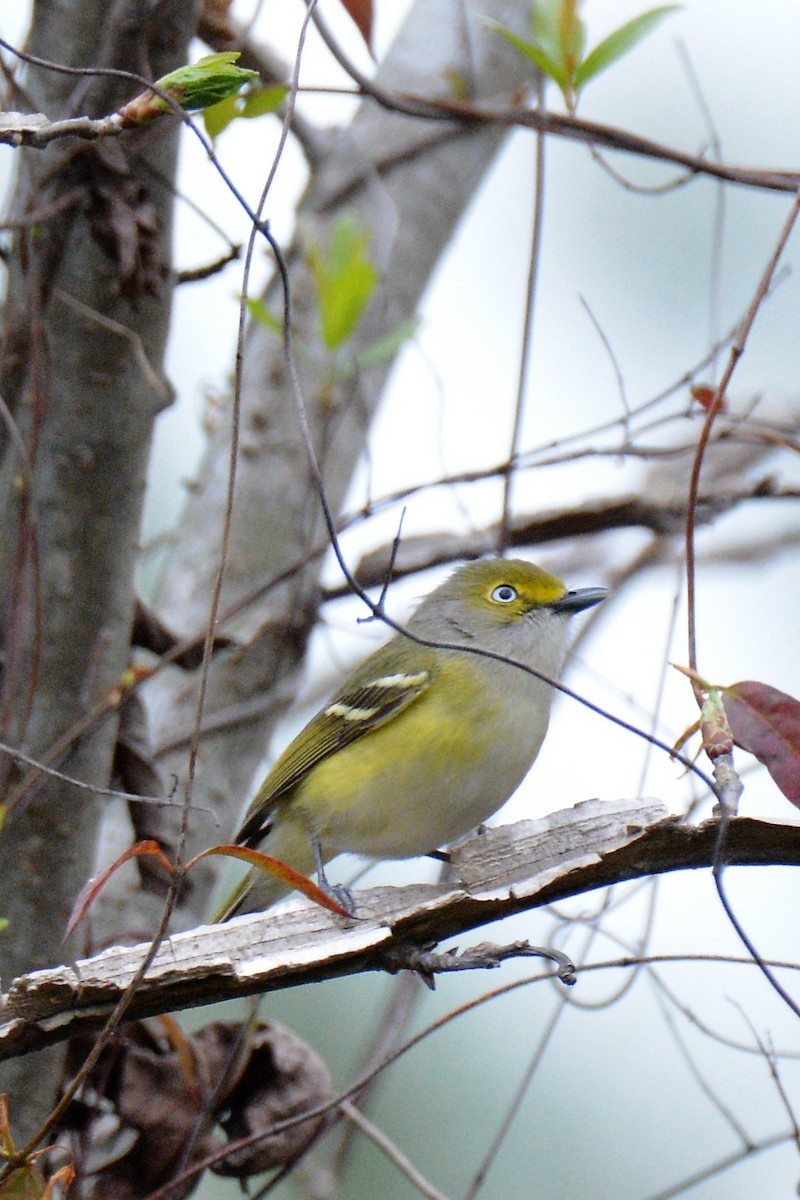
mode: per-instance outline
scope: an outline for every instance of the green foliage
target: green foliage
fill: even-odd
[[[250,119],[273,113],[278,109],[288,93],[288,87],[281,84],[265,88],[258,87],[228,96],[204,110],[203,117],[207,134],[213,141],[236,119]]]
[[[323,341],[329,350],[338,349],[355,331],[377,284],[377,270],[366,254],[370,234],[360,229],[353,216],[345,215],[335,225],[326,254],[318,245],[309,245],[308,257],[317,293]]]
[[[580,0],[536,0],[533,11],[533,31],[535,41],[547,66],[542,65],[542,69],[555,80],[565,94],[570,87],[577,65],[581,60],[586,46],[586,29],[579,16]]]
[[[40,1172],[34,1166],[24,1166],[14,1171],[0,1186],[0,1200],[42,1200],[45,1195],[45,1181]]]
[[[141,127],[172,111],[175,104],[185,111],[196,111],[213,106],[235,95],[244,84],[258,78],[258,72],[237,67],[236,61],[241,55],[237,52],[227,52],[205,56],[193,65],[185,65],[159,79],[154,86],[159,89],[159,94],[148,89],[120,108],[117,114],[126,128]]]
[[[678,10],[681,6],[673,4],[659,7],[643,13],[621,26],[598,44],[582,61],[578,66],[575,73],[575,85],[578,90],[587,82],[623,56],[650,33],[666,16]]]
[[[195,111],[213,106],[234,94],[248,81],[258,78],[257,71],[240,68],[235,64],[240,55],[237,51],[206,55],[195,64],[183,66],[159,79],[156,86],[171,97],[184,111]]]
[[[263,301],[257,298],[247,298],[247,307],[250,317],[266,327],[279,336],[283,336],[283,322],[271,314],[264,304]]]
[[[12,1172],[0,1185],[0,1200],[55,1200],[56,1196],[65,1196],[74,1177],[74,1169],[70,1166],[61,1167],[46,1183],[44,1176],[33,1163],[28,1163]]]
[[[413,317],[398,325],[383,337],[368,345],[358,352],[353,358],[339,363],[335,372],[335,377],[341,379],[351,379],[362,371],[391,359],[407,341],[413,337],[419,325],[419,318]],[[260,299],[249,298],[247,302],[248,311],[251,317],[280,337],[284,334],[282,322],[271,313]]]
[[[383,337],[368,345],[357,354],[350,368],[343,368],[342,373],[344,377],[391,359],[407,341],[413,337],[419,325],[419,318],[413,317],[398,325]]]
[[[646,36],[667,16],[682,7],[673,3],[649,10],[630,20],[611,33],[584,56],[587,38],[585,25],[579,14],[581,0],[536,0],[532,24],[534,40],[530,43],[494,21],[489,22],[507,41],[533,62],[543,74],[554,81],[562,92],[568,111],[574,112],[582,88],[592,79],[627,53]]]
[[[332,353],[340,349],[354,333],[373,294],[377,283],[377,271],[366,255],[370,234],[360,229],[353,216],[344,216],[335,227],[326,255],[314,244],[308,249],[308,259],[316,288],[323,342]],[[382,337],[362,348],[352,358],[338,357],[333,368],[333,377],[340,379],[351,378],[362,371],[391,359],[406,342],[412,338],[418,326],[418,318],[414,317],[399,324]],[[247,298],[249,316],[279,336],[283,336],[283,322],[269,311],[259,298]]]

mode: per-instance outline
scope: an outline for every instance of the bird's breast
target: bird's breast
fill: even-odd
[[[299,787],[291,801],[326,850],[364,854],[372,857],[401,858],[418,856],[458,839],[496,812],[521,782],[536,756],[547,728],[552,688],[512,667],[484,672],[460,661],[467,655],[454,656],[447,665],[446,678],[436,680],[431,688],[394,718],[317,765]]]

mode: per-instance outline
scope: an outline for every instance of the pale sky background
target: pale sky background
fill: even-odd
[[[716,186],[703,180],[663,197],[635,195],[604,176],[581,146],[548,142],[545,236],[523,447],[538,446],[621,413],[614,371],[580,300],[584,297],[613,346],[633,406],[680,377],[747,308],[792,199],[728,187],[719,295],[711,295]],[[735,1137],[693,1078],[659,1018],[653,990],[641,978],[623,1001],[595,1013],[568,1008],[510,1138],[481,1195],[490,1200],[543,1197],[636,1200],[735,1150]],[[532,136],[515,134],[470,211],[423,306],[420,330],[396,371],[372,442],[374,492],[504,459],[516,380],[531,213]],[[678,46],[686,47],[728,162],[798,169],[800,6],[785,0],[691,0],[633,53],[585,90],[579,113],[695,153],[710,139]],[[449,1196],[460,1196],[556,1003],[558,992],[528,988],[455,1023],[404,1060],[383,1090],[377,1113],[389,1132]],[[203,287],[179,288],[167,367],[179,397],[159,423],[147,520],[149,538],[169,527],[202,447],[201,420],[209,392],[225,393],[231,368],[240,278],[235,267]],[[800,696],[797,614],[800,568],[794,548],[767,565],[699,571],[699,667],[715,683],[755,677]],[[591,797],[657,796],[674,812],[684,807],[688,786],[675,766],[569,701],[559,701],[545,748],[530,778],[498,819],[515,820]],[[664,659],[686,662],[685,610],[681,599],[673,638],[668,625],[681,578],[665,567],[604,606],[568,682],[627,718],[648,724]],[[798,1026],[751,969],[674,967],[665,976],[687,1006],[726,1037],[753,1045],[749,1022],[777,1047],[798,1051]],[[730,393],[734,408],[761,394],[774,414],[798,408],[800,289],[796,232],[784,260],[792,271],[762,312]],[[303,1032],[329,1059],[342,1082],[389,983],[377,978],[345,981],[271,998],[265,1012]],[[659,880],[652,948],[672,952],[740,952],[704,871]],[[712,1044],[693,1028],[681,1027],[694,1052],[753,1138],[787,1127],[787,1119],[764,1061]],[[762,953],[798,960],[797,872],[742,870],[728,874],[730,898]],[[610,461],[528,473],[519,483],[517,506],[533,512],[638,486],[642,467]],[[692,1191],[699,1200],[740,1200],[795,1194],[797,1156],[784,1146]],[[408,504],[405,533],[482,525],[498,515],[498,491],[488,486],[449,494],[427,491]],[[219,143],[219,153],[251,201],[259,194],[276,139],[273,121],[235,126]],[[246,239],[246,223],[196,145],[186,140],[181,185],[237,242]],[[330,684],[375,632],[354,631],[355,606],[338,605],[315,642],[308,691],[319,673]],[[420,1023],[499,983],[534,971],[511,965],[487,978],[448,978],[422,1003]],[[599,539],[568,577],[571,585],[605,583],[608,571],[645,538],[633,532],[625,539]],[[704,546],[752,531],[757,539],[780,529],[790,514],[776,504],[741,510],[703,537]],[[188,268],[215,259],[225,247],[204,223],[184,211],[176,234],[177,265]],[[287,237],[292,201],[302,186],[297,152],[289,148],[268,210],[274,232]],[[291,57],[303,5],[273,0],[262,6],[257,26]],[[669,672],[658,731],[671,742],[695,717],[687,685]],[[759,770],[748,773],[743,812],[789,820],[796,814]],[[647,5],[618,0],[587,0],[590,45]],[[516,919],[473,939],[548,941],[554,921],[545,914]],[[638,937],[653,890],[648,888],[607,922],[622,937]],[[301,78],[314,84],[343,82],[311,32]],[[636,182],[661,183],[676,171],[614,156],[614,167]],[[582,982],[571,1000],[583,1005],[611,995],[625,980],[611,974]],[[379,57],[407,5],[377,0]],[[351,556],[393,534],[397,513],[346,541]],[[331,0],[322,7],[363,70],[370,61]],[[375,1196],[366,1180],[381,1160],[367,1149],[347,1199]],[[348,101],[317,98],[306,109],[326,124],[344,119]],[[410,1185],[381,1164],[381,1200],[408,1200]],[[798,1066],[781,1064],[782,1078],[794,1106],[800,1106]],[[447,1161],[467,1129],[476,1131],[466,1165]],[[392,864],[380,876],[402,882],[428,869]],[[433,578],[394,593],[397,615]],[[777,477],[798,485],[798,466],[782,458]],[[536,559],[558,571],[564,554],[547,547]],[[0,26],[9,39],[20,16],[8,4]],[[619,948],[601,937],[591,956],[614,957]],[[436,1117],[439,1151],[420,1141]],[[205,1183],[200,1196],[231,1195],[231,1189]],[[596,898],[587,896],[569,911],[594,912]],[[281,746],[301,718],[295,714],[276,740]],[[7,170],[13,152],[3,149],[0,172]]]

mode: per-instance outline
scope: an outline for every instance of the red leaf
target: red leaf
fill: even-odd
[[[356,25],[371,53],[371,43],[373,24],[373,11],[372,0],[341,0],[342,5]]]
[[[218,855],[231,857],[265,870],[308,898],[335,913],[348,918],[352,915],[303,874],[282,861],[260,851],[233,844],[222,844],[207,849],[195,856],[187,865],[187,871],[196,863],[207,856]]]
[[[716,389],[707,385],[695,385],[690,388],[690,392],[692,399],[700,405],[704,410],[709,411],[717,393]],[[726,397],[722,396],[716,412],[723,412],[727,411]]]
[[[43,1200],[52,1200],[56,1196],[63,1196],[67,1194],[72,1183],[76,1176],[75,1168],[70,1164],[65,1164],[50,1177],[46,1185],[43,1195]]]
[[[121,866],[132,858],[146,856],[154,856],[171,876],[174,870],[173,865],[154,840],[140,841],[129,848],[101,873],[90,878],[81,890],[75,901],[67,924],[65,936],[70,934],[80,922],[97,896],[113,873]]]
[[[766,766],[776,785],[791,802],[800,807],[800,701],[764,683],[744,680],[723,690],[724,703],[734,740],[741,748],[751,753]]]

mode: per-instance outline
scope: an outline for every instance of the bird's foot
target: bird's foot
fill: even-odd
[[[331,884],[327,879],[319,878],[318,881],[320,887],[328,897],[340,906],[350,918],[356,919],[354,894],[351,889],[344,885],[340,884]]]
[[[328,879],[325,870],[321,847],[317,839],[312,837],[312,847],[314,855],[318,886],[327,896],[344,910],[348,916],[355,919],[355,905],[352,891],[344,885],[331,883]]]

